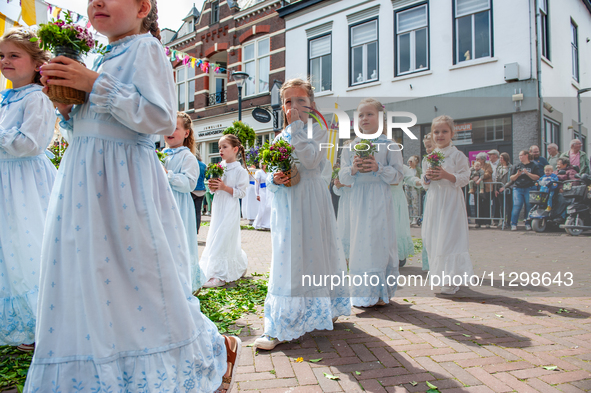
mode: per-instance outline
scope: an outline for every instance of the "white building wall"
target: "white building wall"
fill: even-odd
[[[493,0],[493,57],[463,62],[457,65],[453,65],[453,18],[451,1],[429,1],[430,70],[394,78],[394,9],[408,6],[409,1],[385,1],[376,0],[359,3],[353,0],[345,0],[329,4],[315,12],[297,13],[286,17],[286,79],[307,76],[307,40],[306,29],[332,21],[333,88],[331,93],[336,96],[391,97],[424,97],[506,83],[504,79],[504,64],[515,62],[519,64],[520,80],[529,79],[535,63],[535,49],[532,43],[535,25],[527,4],[535,0]],[[349,87],[349,26],[347,22],[347,15],[372,7],[379,4],[379,81],[365,85]]]

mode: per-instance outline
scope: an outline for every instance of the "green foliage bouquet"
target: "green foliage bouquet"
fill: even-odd
[[[165,153],[161,151],[156,150],[156,153],[160,162],[163,164],[165,164],[165,159],[168,155]]]
[[[371,156],[373,156],[377,149],[374,143],[368,140],[364,139],[361,139],[354,147],[357,156],[364,158]]]
[[[207,165],[205,177],[208,179],[212,179],[221,178],[223,175],[225,168],[219,163],[211,163]]]
[[[240,121],[234,121],[231,126],[224,130],[223,135],[232,134],[236,136],[239,139],[243,146],[250,146],[254,145],[255,137],[256,139],[256,134],[253,128],[252,128]]]

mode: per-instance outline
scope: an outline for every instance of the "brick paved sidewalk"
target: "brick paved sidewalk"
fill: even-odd
[[[262,313],[245,317],[237,323],[247,327],[242,331],[243,353],[238,369],[237,385],[232,392],[358,392],[426,392],[429,388],[427,381],[436,386],[440,392],[578,392],[591,390],[591,299],[588,255],[591,251],[591,237],[574,238],[557,233],[539,235],[525,232],[505,232],[490,230],[470,230],[470,248],[477,274],[489,268],[519,271],[534,264],[540,271],[561,268],[575,270],[577,290],[588,297],[564,297],[561,292],[544,289],[520,293],[508,288],[482,288],[468,290],[476,297],[460,298],[433,295],[429,289],[401,288],[389,306],[364,309],[353,308],[351,317],[340,317],[333,331],[316,331],[305,335],[299,340],[278,346],[274,351],[254,351],[249,345],[262,333],[263,325]],[[249,257],[249,273],[268,271],[270,263],[270,236],[268,232],[242,231],[242,245]],[[420,260],[412,258],[400,274],[420,271]],[[326,379],[325,374],[337,376],[338,380]],[[415,228],[412,235],[420,237],[420,230]],[[204,242],[205,230],[198,236]]]

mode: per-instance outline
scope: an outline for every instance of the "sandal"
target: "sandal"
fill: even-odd
[[[226,373],[222,379],[222,385],[215,392],[230,392],[234,384],[235,370],[240,357],[241,349],[241,341],[238,337],[232,336],[224,336],[227,353],[227,360],[228,366]]]
[[[35,347],[35,343],[31,343],[33,344],[21,344],[16,348],[20,350],[21,351],[26,352],[30,352],[34,351]]]

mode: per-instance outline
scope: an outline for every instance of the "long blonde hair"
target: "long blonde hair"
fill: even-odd
[[[194,155],[195,153],[196,147],[194,135],[192,127],[192,120],[188,114],[184,112],[177,112],[177,118],[182,119],[182,125],[184,129],[189,131],[188,135],[183,141],[183,146],[187,146]]]
[[[41,49],[39,46],[38,41],[33,42],[30,40],[38,38],[36,34],[30,29],[20,27],[18,28],[13,28],[6,33],[0,39],[0,43],[5,42],[10,42],[26,52],[32,59],[39,66],[51,59],[50,53]],[[39,71],[35,71],[35,76],[32,82],[36,84],[41,84],[40,80],[41,76]]]

